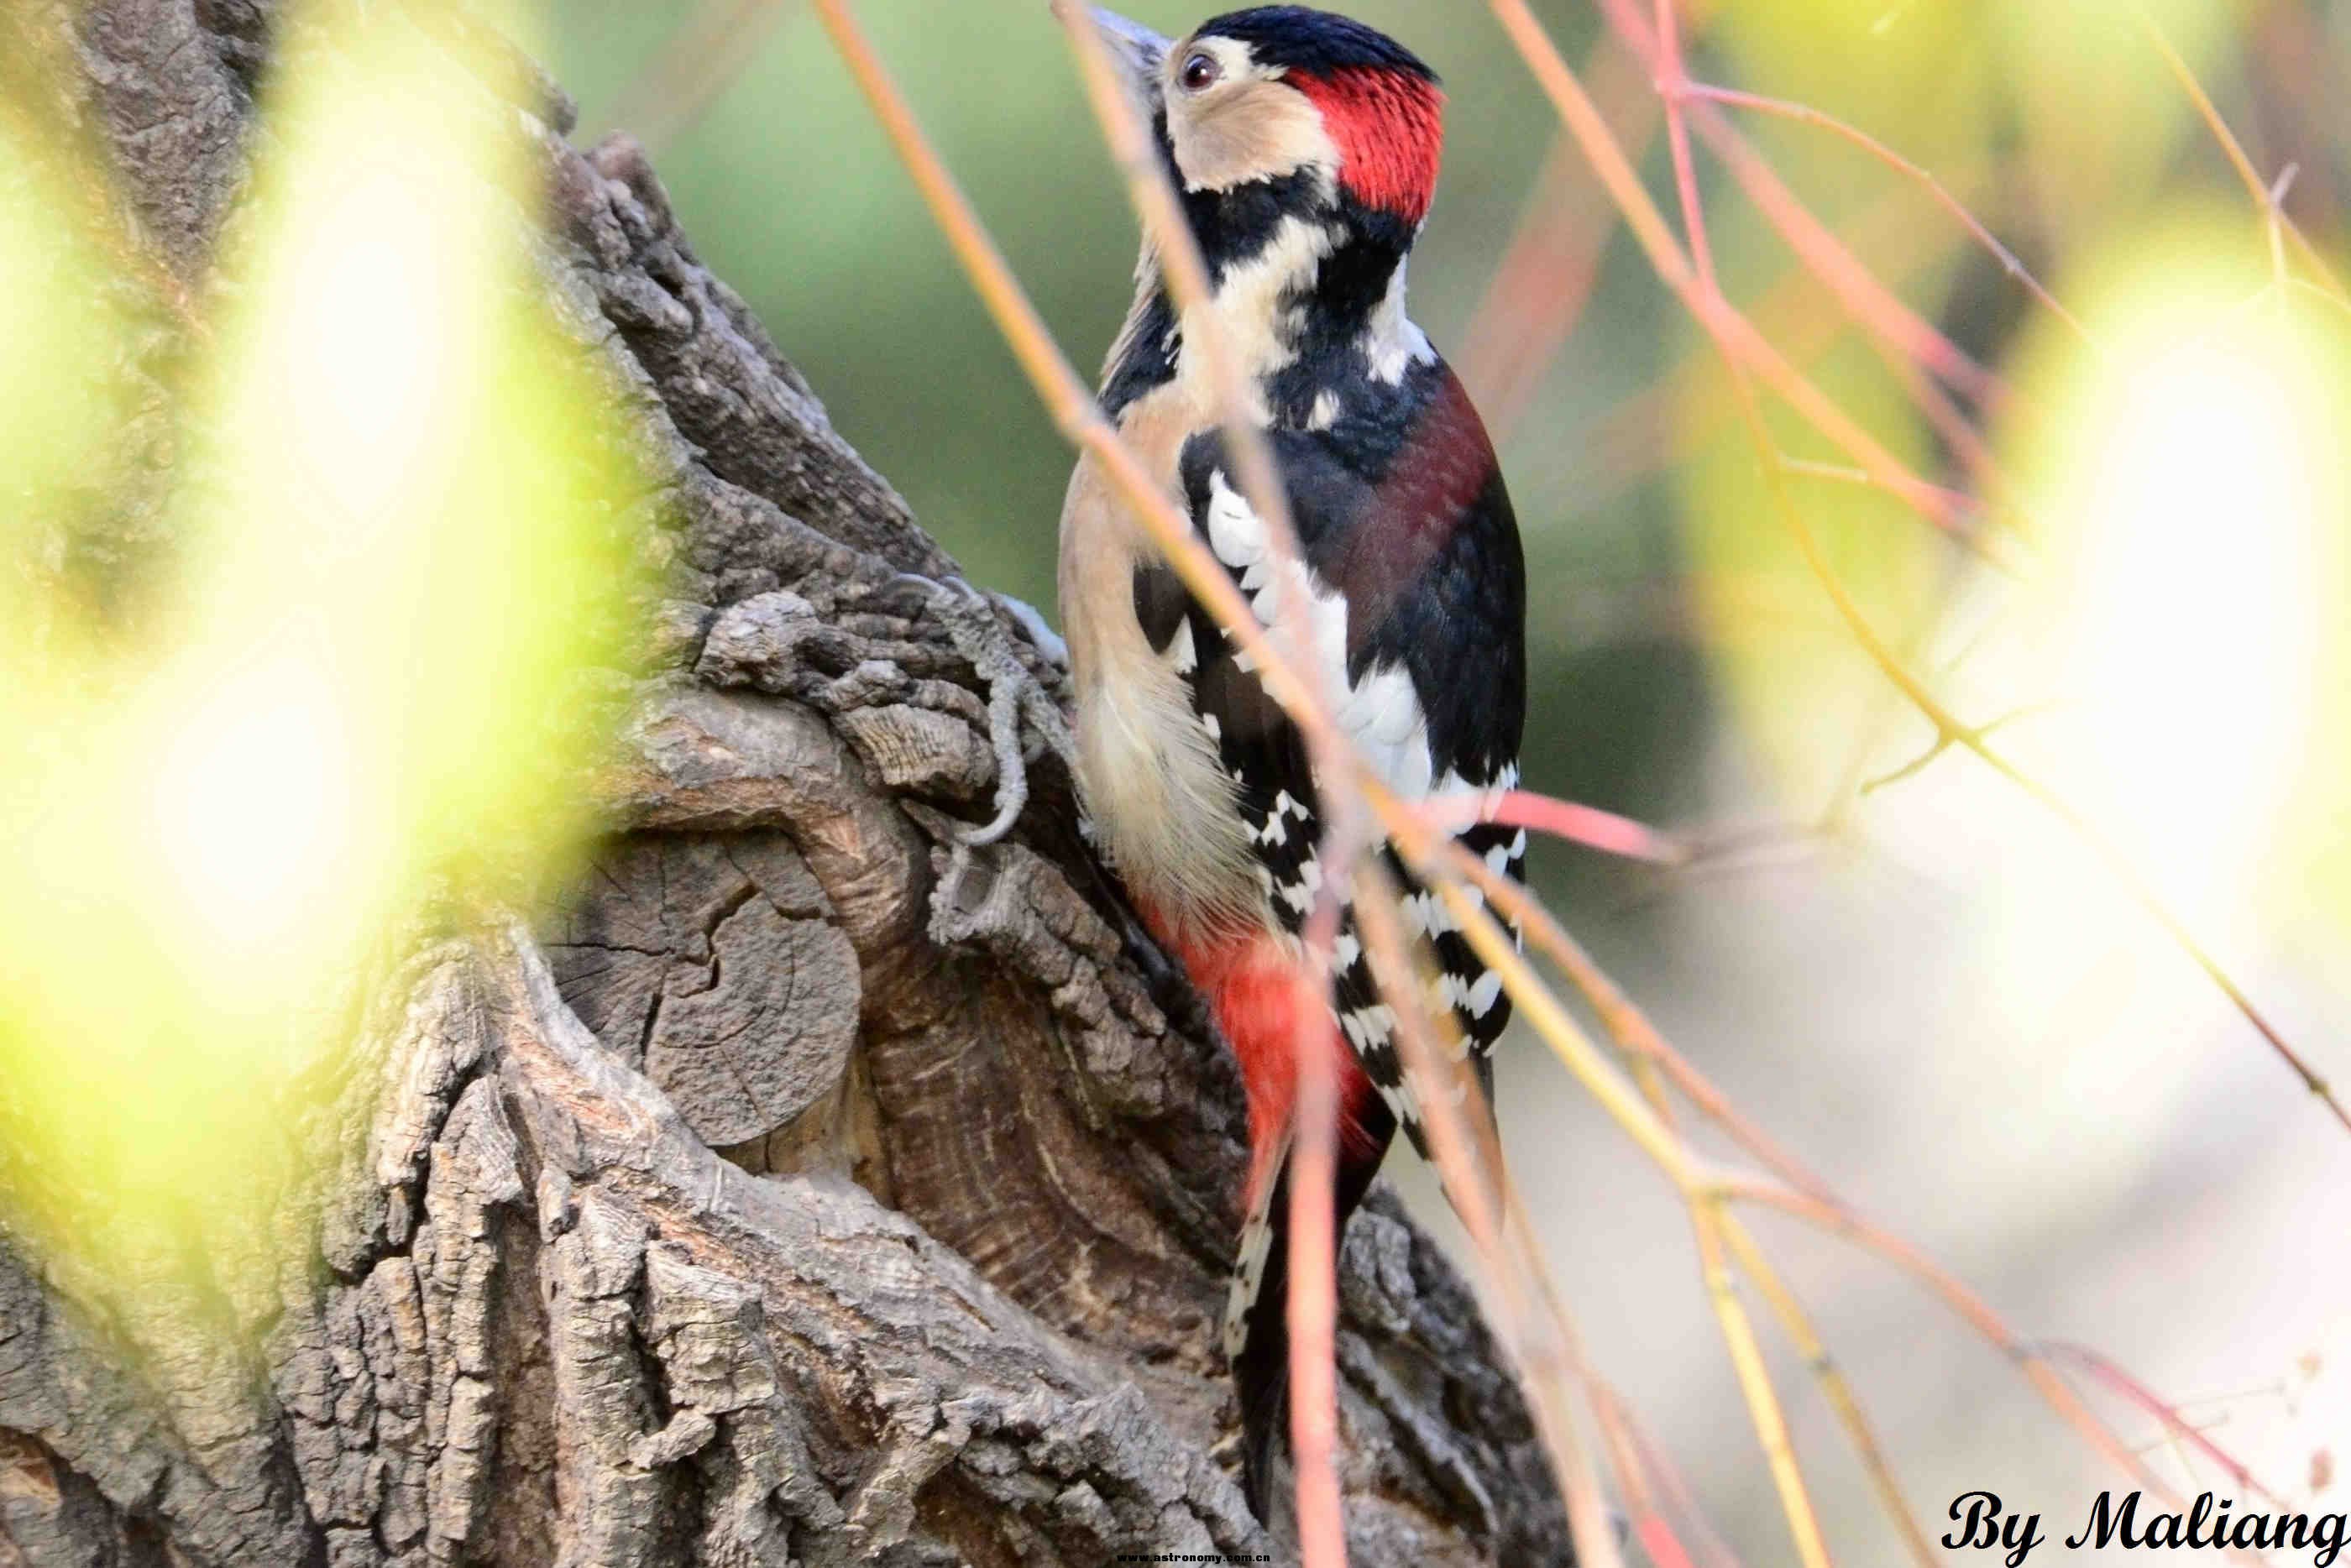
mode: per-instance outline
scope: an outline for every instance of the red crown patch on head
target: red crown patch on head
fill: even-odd
[[[1351,66],[1323,74],[1293,73],[1293,83],[1314,103],[1341,157],[1339,178],[1343,190],[1364,204],[1417,225],[1425,217],[1432,202],[1441,161],[1443,93],[1435,83],[1411,72]]]

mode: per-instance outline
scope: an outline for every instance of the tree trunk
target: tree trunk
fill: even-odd
[[[1109,1563],[1123,1552],[1270,1552],[1225,1461],[1235,1412],[1215,1337],[1242,1164],[1238,1082],[1181,980],[1151,947],[1080,841],[1067,774],[1043,755],[1018,836],[977,856],[938,901],[956,828],[992,814],[991,686],[946,585],[956,568],[850,448],[737,296],[695,260],[635,146],[569,147],[569,110],[552,86],[525,110],[546,161],[549,295],[575,335],[619,368],[666,490],[643,524],[668,569],[660,674],[633,689],[623,761],[592,782],[613,810],[598,864],[558,916],[426,938],[366,987],[334,1114],[287,1130],[327,1176],[323,1199],[286,1210],[295,1261],[270,1301],[226,1304],[250,1337],[215,1333],[216,1307],[169,1284],[103,1320],[24,1243],[0,1231],[0,1565]],[[1566,1531],[1527,1418],[1462,1283],[1384,1195],[1346,1236],[1340,1347],[1351,1545],[1359,1564],[1564,1563]],[[243,198],[257,79],[279,21],[271,0],[12,0],[13,26],[57,44],[38,85],[111,151],[127,255],[200,298],[218,230]],[[495,41],[423,7],[370,0],[371,25],[427,26],[458,73]],[[1064,680],[1050,634],[1015,606],[979,609],[1048,691]],[[153,506],[116,498],[127,559]],[[148,441],[150,494],[172,483],[170,443]]]

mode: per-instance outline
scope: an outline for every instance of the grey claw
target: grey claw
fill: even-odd
[[[967,848],[984,847],[1002,841],[1012,833],[1029,799],[1028,760],[1022,742],[1023,720],[1047,747],[1073,766],[1075,743],[1058,705],[1018,658],[987,596],[959,576],[942,583],[911,576],[928,589],[930,606],[946,625],[952,641],[987,687],[990,742],[998,764],[996,817],[987,824],[960,831],[956,839]]]

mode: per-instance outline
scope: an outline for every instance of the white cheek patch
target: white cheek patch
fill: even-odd
[[[1178,170],[1187,191],[1220,192],[1309,169],[1317,176],[1328,200],[1334,193],[1342,153],[1327,130],[1321,109],[1282,79],[1283,70],[1255,66],[1246,47],[1225,39],[1202,39],[1184,53],[1207,52],[1222,68],[1223,82],[1198,99],[1176,88],[1168,92],[1169,130]]]

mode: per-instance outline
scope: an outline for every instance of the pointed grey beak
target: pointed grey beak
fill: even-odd
[[[1134,85],[1146,103],[1156,104],[1160,72],[1173,42],[1147,26],[1099,6],[1089,7],[1102,38],[1129,73]],[[1054,14],[1066,16],[1077,0],[1053,0]]]

